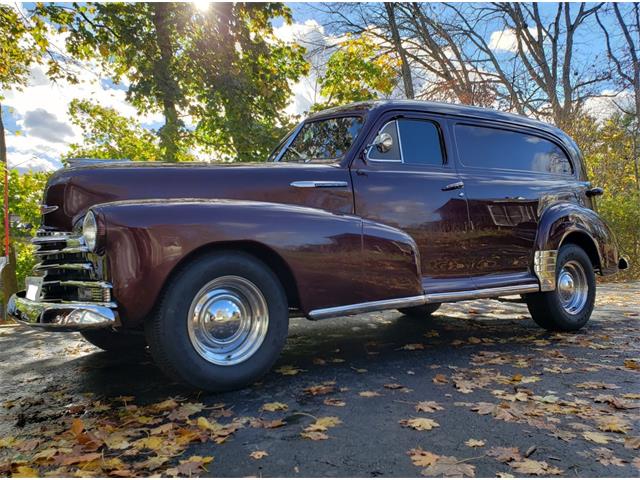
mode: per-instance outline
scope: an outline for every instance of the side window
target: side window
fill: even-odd
[[[388,152],[381,152],[375,147],[373,147],[369,150],[368,157],[371,160],[377,161],[398,162],[402,161],[400,149],[400,144],[398,140],[396,121],[392,121],[383,126],[383,128],[377,134],[386,133],[392,136],[393,146]]]
[[[398,120],[403,160],[406,164],[430,165],[441,166],[443,163],[443,156],[439,129],[433,122],[424,120],[404,119]]]
[[[463,165],[472,167],[509,169],[558,174],[573,174],[572,166],[564,151],[556,144],[543,138],[534,135],[495,128],[457,124],[455,128],[457,144]]]

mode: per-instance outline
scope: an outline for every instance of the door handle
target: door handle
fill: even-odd
[[[290,183],[290,186],[301,188],[328,188],[347,187],[348,183],[344,181],[295,181]]]
[[[440,190],[444,191],[449,191],[463,188],[464,187],[464,183],[461,181],[459,182],[452,183],[448,185],[447,185]]]

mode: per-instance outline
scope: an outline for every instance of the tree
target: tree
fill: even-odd
[[[65,158],[81,157],[111,159],[122,159],[156,161],[162,159],[162,151],[155,133],[141,126],[133,119],[120,115],[115,109],[103,107],[86,100],[76,100],[70,102],[69,109],[71,121],[82,129],[83,135],[82,143],[69,145],[69,151],[65,154]],[[178,159],[183,160],[181,152]]]
[[[385,49],[377,43],[375,38],[365,32],[357,37],[349,35],[347,39],[340,43],[339,47],[329,58],[324,75],[320,78],[321,94],[328,99],[320,105],[316,105],[313,109],[320,109],[356,101],[369,100],[390,95],[397,83],[396,71],[399,63],[391,54],[385,53]]]
[[[73,80],[73,74],[62,67],[59,56],[50,50],[47,35],[47,27],[40,17],[27,14],[20,9],[4,5],[0,5],[0,66],[0,90],[17,89],[22,88],[28,81],[31,65],[43,62],[48,65],[48,73],[51,78],[66,76],[69,80]],[[2,117],[2,98],[0,94],[0,162],[3,166],[4,176],[3,190],[4,204],[4,220],[3,224],[4,242],[4,255],[10,258],[9,263],[2,272],[3,282],[3,292],[4,300],[8,299],[9,295],[17,290],[17,285],[15,273],[15,253],[10,249],[9,240],[9,181],[5,129]]]
[[[303,49],[285,44],[275,37],[271,22],[276,16],[291,22],[289,9],[278,3],[257,4],[223,3],[214,5],[206,12],[198,12],[190,3],[90,3],[66,5],[55,4],[38,7],[63,30],[69,30],[67,49],[75,56],[82,59],[97,59],[114,81],[128,80],[128,98],[141,112],[162,111],[165,122],[159,133],[163,160],[177,161],[187,148],[196,142],[206,150],[245,160],[263,159],[275,140],[288,125],[282,113],[291,95],[289,84],[307,71],[308,66],[303,58]]]

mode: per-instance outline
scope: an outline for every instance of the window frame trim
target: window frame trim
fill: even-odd
[[[451,127],[453,138],[457,152],[458,162],[461,168],[488,171],[522,172],[530,174],[576,178],[576,168],[571,156],[565,147],[551,136],[539,131],[530,129],[525,126],[507,125],[500,124],[482,119],[468,119],[452,119],[451,123]],[[458,125],[473,127],[485,128],[538,137],[551,143],[560,149],[563,153],[571,168],[571,173],[558,173],[527,169],[520,169],[504,167],[491,167],[466,164],[463,158],[456,129]]]
[[[409,112],[395,117],[387,121],[376,131],[376,135],[387,127],[390,123],[395,122],[396,132],[399,144],[400,160],[394,159],[372,159],[369,155],[374,145],[368,146],[365,158],[367,162],[401,164],[416,167],[447,168],[450,163],[445,142],[445,134],[441,123],[434,119],[425,117],[419,114],[423,112]],[[402,146],[402,140],[398,122],[403,119],[423,122],[427,122],[434,126],[437,134],[441,157],[441,164],[414,163],[406,163]]]

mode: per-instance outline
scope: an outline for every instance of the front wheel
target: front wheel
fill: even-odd
[[[594,307],[596,292],[596,284],[593,266],[590,259],[583,249],[574,244],[568,244],[561,247],[558,254],[556,269],[556,290],[547,292],[540,292],[526,295],[527,306],[535,322],[540,326],[546,329],[556,331],[576,331],[586,324],[590,317]]]
[[[158,306],[157,314],[146,323],[145,327],[152,356],[161,369],[176,380],[203,390],[222,391],[243,387],[264,375],[274,364],[284,345],[288,331],[288,304],[284,290],[275,274],[258,259],[240,252],[221,252],[195,259],[179,271],[167,286]]]

